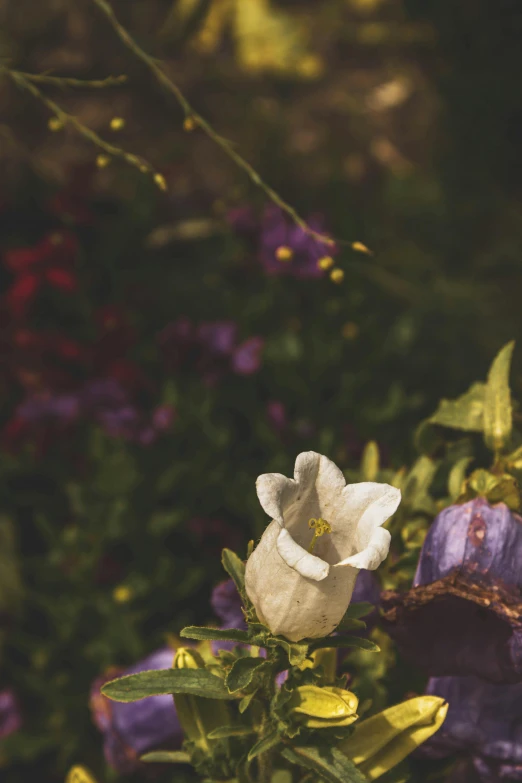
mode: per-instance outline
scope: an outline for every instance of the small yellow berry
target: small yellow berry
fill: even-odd
[[[359,326],[354,322],[347,322],[342,328],[341,332],[343,337],[348,340],[353,340],[358,336],[359,332]]]
[[[187,116],[184,121],[183,126],[184,130],[188,132],[195,130],[196,126],[196,122],[193,116]]]
[[[159,190],[166,191],[167,189],[167,183],[165,178],[162,174],[158,173],[157,172],[154,176],[154,181],[156,185],[161,189]]]
[[[48,129],[53,132],[59,131],[64,128],[64,124],[62,120],[55,116],[48,119]]]
[[[125,122],[124,118],[120,117],[115,117],[111,119],[110,124],[110,129],[113,131],[118,131],[124,128],[125,124]]]
[[[129,587],[124,585],[120,585],[114,589],[113,594],[113,598],[115,602],[121,604],[129,602],[133,596],[133,591]]]
[[[96,164],[98,168],[104,168],[108,166],[110,164],[111,160],[110,156],[103,154],[101,154],[97,156],[96,160]]]
[[[275,255],[278,261],[286,262],[291,260],[293,256],[293,251],[290,247],[286,246],[281,246],[276,249]]]
[[[325,256],[318,260],[317,265],[320,269],[325,270],[325,271],[329,269],[334,265],[334,261],[332,257],[330,256]]]
[[[330,272],[330,279],[334,282],[338,284],[342,282],[344,278],[344,272],[342,269],[336,268]]]
[[[371,255],[371,252],[367,246],[366,246],[362,243],[358,241],[354,242],[353,242],[351,246],[354,251],[369,254]]]

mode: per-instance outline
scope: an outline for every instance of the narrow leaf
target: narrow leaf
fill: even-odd
[[[147,753],[140,757],[140,761],[146,762],[167,763],[181,763],[190,764],[190,755],[183,751],[177,751],[159,750]]]
[[[210,732],[207,736],[210,739],[216,739],[227,738],[233,736],[246,736],[256,732],[253,726],[238,725],[236,726],[224,726],[217,728]]]
[[[125,703],[140,700],[149,696],[182,693],[199,696],[210,699],[233,699],[223,681],[205,669],[186,669],[171,669],[147,671],[125,676],[107,683],[102,688],[102,693],[112,700]]]
[[[380,650],[379,646],[369,639],[348,635],[338,635],[316,640],[310,646],[311,651],[325,647],[332,648],[338,648],[351,647],[371,652],[379,652]]]
[[[256,690],[243,697],[239,703],[238,708],[241,715],[247,710],[255,696],[256,696],[257,690]]]
[[[379,472],[380,462],[380,458],[379,447],[375,441],[371,441],[366,444],[363,452],[361,462],[361,474],[363,481],[375,481]]]
[[[232,693],[243,690],[249,686],[257,670],[268,662],[263,658],[253,658],[246,657],[237,659],[225,678],[225,683],[229,691]]]
[[[473,461],[473,457],[463,457],[458,460],[455,463],[452,467],[448,479],[448,491],[451,498],[454,499],[458,497],[461,493],[465,478],[468,465]]]
[[[512,341],[502,348],[494,360],[489,371],[484,400],[484,437],[487,446],[495,452],[502,450],[509,441],[512,430],[512,414],[511,395],[509,385],[509,375],[513,350],[515,343]]]
[[[250,637],[247,631],[236,629],[217,629],[204,627],[188,626],[183,629],[180,633],[180,637],[204,641],[227,641],[248,644],[250,641]]]
[[[358,769],[335,747],[313,747],[293,746],[292,748],[288,747],[281,751],[281,755],[290,762],[317,773],[326,783],[366,783],[366,779]]]
[[[248,754],[248,760],[251,761],[256,757],[270,750],[281,742],[280,734],[275,730],[259,740],[251,749]]]
[[[243,594],[245,590],[245,563],[241,560],[237,554],[228,548],[224,548],[222,551],[222,564],[224,569],[233,580],[240,594]]]

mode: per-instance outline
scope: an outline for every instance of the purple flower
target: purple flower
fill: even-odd
[[[76,419],[79,413],[80,404],[77,396],[72,394],[54,394],[49,392],[45,394],[34,395],[25,400],[17,409],[17,416],[23,420],[34,424],[45,421],[53,421],[66,424],[71,422]]]
[[[197,337],[201,345],[203,345],[208,353],[228,356],[232,354],[237,340],[237,325],[232,321],[218,321],[216,322],[203,322],[198,328],[197,333]]]
[[[104,736],[104,751],[107,762],[120,773],[131,773],[137,766],[141,755],[157,747],[173,749],[180,747],[183,740],[183,734],[177,717],[173,699],[170,695],[149,697],[137,702],[129,703],[112,702],[101,694],[100,689],[105,682],[118,676],[150,670],[171,668],[175,652],[172,648],[165,646],[133,666],[123,671],[112,671],[108,675],[95,681],[91,690],[90,702],[94,721]]]
[[[287,426],[287,415],[285,406],[280,400],[272,400],[267,405],[267,417],[269,422],[276,431],[281,432],[285,430]]]
[[[508,780],[522,780],[522,684],[512,685],[499,685],[488,683],[476,677],[438,677],[429,679],[427,693],[444,697],[449,704],[448,714],[442,727],[421,748],[418,754],[433,758],[442,758],[457,754],[470,759],[480,779],[486,783]]]
[[[16,695],[10,687],[0,692],[0,740],[16,732],[21,728],[22,722],[21,713]]]
[[[161,432],[167,431],[171,427],[175,414],[175,408],[171,405],[166,404],[157,407],[153,412],[152,417],[152,426],[156,431]]]
[[[324,272],[318,265],[318,261],[323,257],[337,255],[338,249],[334,246],[327,245],[304,231],[286,216],[284,212],[274,205],[270,205],[265,208],[261,221],[258,256],[261,264],[269,275],[287,275],[299,278],[315,278],[323,276]],[[311,216],[307,222],[310,228],[317,233],[324,234],[324,227],[322,219],[318,216]],[[289,249],[287,254],[281,248]]]
[[[241,599],[235,584],[231,578],[220,583],[213,589],[211,597],[211,606],[215,613],[223,623],[222,628],[231,628],[246,629],[246,622],[242,610],[242,604]]]
[[[357,577],[351,600],[351,603],[361,603],[366,602],[374,605],[375,609],[362,618],[367,627],[365,633],[369,633],[376,625],[379,617],[378,613],[381,591],[379,583],[373,572],[365,569],[361,569]]]
[[[264,340],[259,337],[252,337],[241,343],[235,350],[232,357],[232,368],[237,374],[248,375],[255,373],[259,370],[261,363],[261,354],[264,344]]]
[[[522,518],[502,503],[491,506],[481,497],[460,505],[451,506],[439,514],[431,526],[422,549],[412,589],[404,594],[389,591],[383,594],[384,621],[386,629],[397,642],[405,657],[433,676],[458,675],[475,675],[496,683],[514,683],[522,680],[522,568]]]

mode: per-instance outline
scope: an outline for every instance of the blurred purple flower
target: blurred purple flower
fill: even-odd
[[[97,679],[93,684],[91,691],[90,704],[94,722],[103,734],[105,758],[114,769],[123,774],[129,773],[136,769],[140,756],[148,751],[158,747],[173,749],[179,748],[183,740],[183,734],[177,717],[173,699],[170,695],[149,697],[137,702],[129,703],[113,702],[102,695],[100,690],[104,683],[118,676],[136,673],[143,671],[171,668],[175,652],[171,647],[164,647],[153,653],[143,660],[123,671],[111,671],[107,676]]]
[[[361,569],[357,577],[351,600],[351,603],[361,603],[366,602],[374,605],[375,609],[365,616],[361,618],[366,624],[366,629],[365,633],[369,633],[376,625],[379,617],[378,610],[380,602],[381,589],[378,581],[373,572],[365,569]]]
[[[97,378],[89,380],[85,383],[81,391],[80,396],[82,407],[89,413],[95,412],[99,409],[114,408],[120,408],[128,402],[128,394],[119,382],[113,378]]]
[[[470,759],[480,779],[486,783],[508,780],[522,780],[522,685],[499,685],[488,683],[476,677],[438,677],[429,679],[427,690],[429,694],[441,696],[450,704],[444,725],[419,749],[418,754],[430,758],[443,758],[456,754]]]
[[[241,343],[234,351],[232,358],[232,368],[237,374],[248,375],[255,373],[259,370],[261,363],[261,354],[264,344],[263,338],[257,337],[252,337]]]
[[[272,204],[266,206],[260,221],[256,223],[253,211],[246,208],[229,213],[229,221],[236,231],[256,238],[258,245],[258,258],[268,275],[286,275],[298,278],[315,278],[323,276],[324,272],[318,265],[318,261],[326,256],[335,256],[338,252],[337,246],[327,244],[305,232],[298,226],[278,207]],[[317,233],[325,235],[324,222],[320,215],[312,215],[307,220],[308,226]]]
[[[34,423],[49,421],[66,424],[75,420],[79,414],[80,408],[80,404],[76,395],[70,394],[54,394],[48,391],[48,393],[31,396],[18,406],[16,413],[17,417],[27,422]]]
[[[514,683],[522,680],[522,571],[519,566],[522,559],[522,518],[502,503],[491,506],[481,497],[463,504],[451,506],[438,515],[431,526],[422,549],[412,589],[404,594],[389,591],[383,594],[384,621],[386,629],[397,642],[405,657],[433,676],[458,675],[475,675],[496,683]]]
[[[14,733],[20,729],[22,725],[22,719],[18,701],[15,692],[10,688],[0,691],[0,740]]]
[[[159,406],[153,411],[152,418],[152,427],[159,432],[167,431],[172,425],[175,415],[175,408],[171,405],[165,404],[160,406]]]
[[[222,628],[229,628],[246,629],[246,622],[242,610],[242,604],[241,599],[235,584],[231,578],[220,583],[213,589],[211,597],[211,606],[215,613],[223,623]]]
[[[216,322],[204,322],[200,324],[197,330],[197,338],[201,345],[205,347],[208,353],[229,356],[233,352],[237,339],[237,325],[232,321],[218,321]]]
[[[287,420],[287,414],[285,405],[280,400],[273,400],[268,402],[267,407],[267,417],[269,422],[276,431],[283,432],[286,428],[288,423]]]

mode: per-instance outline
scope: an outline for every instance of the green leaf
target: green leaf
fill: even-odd
[[[375,481],[379,472],[380,460],[379,447],[375,441],[371,441],[366,444],[361,459],[361,475],[363,481]]]
[[[371,652],[379,652],[380,650],[379,646],[372,641],[361,637],[341,634],[337,636],[327,637],[323,639],[319,639],[312,642],[309,649],[312,651],[326,647],[331,648],[340,648],[351,647]]]
[[[232,666],[225,679],[225,683],[229,691],[232,693],[246,689],[250,684],[257,670],[267,663],[266,659],[260,658],[244,657],[237,660]]]
[[[112,700],[125,703],[139,700],[150,696],[181,693],[194,695],[210,699],[229,699],[233,698],[227,689],[223,681],[205,669],[194,669],[184,668],[147,671],[125,676],[107,683],[102,688],[102,693]]]
[[[288,656],[290,664],[298,666],[304,663],[308,655],[309,642],[301,643],[294,643],[290,642],[283,637],[277,636],[270,638],[267,643],[270,646],[280,645],[285,650]]]
[[[247,725],[239,725],[235,726],[224,726],[217,728],[210,732],[207,736],[210,739],[220,739],[235,736],[246,736],[255,733],[255,728]]]
[[[466,475],[466,471],[469,464],[473,461],[473,457],[462,457],[453,465],[448,477],[448,491],[451,498],[454,499],[458,497],[461,493]]]
[[[375,608],[373,604],[369,602],[360,602],[356,603],[351,603],[348,608],[344,616],[346,618],[358,619],[371,613]]]
[[[435,413],[428,419],[429,423],[454,429],[469,431],[482,432],[484,427],[484,408],[486,387],[484,383],[478,382],[473,384],[467,392],[454,400],[442,399]]]
[[[366,779],[358,769],[335,747],[327,747],[293,746],[282,750],[280,754],[290,762],[317,773],[326,783],[366,783]]]
[[[245,563],[239,557],[239,556],[230,549],[224,548],[222,551],[222,559],[221,561],[224,569],[233,580],[240,594],[244,594],[245,588]]]
[[[511,436],[512,428],[512,412],[511,395],[509,385],[509,377],[512,355],[515,343],[512,341],[502,348],[494,360],[489,371],[484,400],[484,436],[486,444],[490,449],[496,452],[501,451],[507,444]]]
[[[146,762],[169,763],[183,763],[187,764],[190,763],[190,755],[183,751],[168,751],[159,750],[147,753],[140,757],[140,761]]]
[[[188,626],[183,629],[180,633],[180,637],[197,640],[206,641],[227,641],[246,644],[250,643],[250,637],[247,631],[236,629],[217,629],[204,627]]]
[[[270,750],[281,742],[280,734],[275,730],[259,740],[250,750],[248,754],[248,760],[251,761],[256,757]]]

